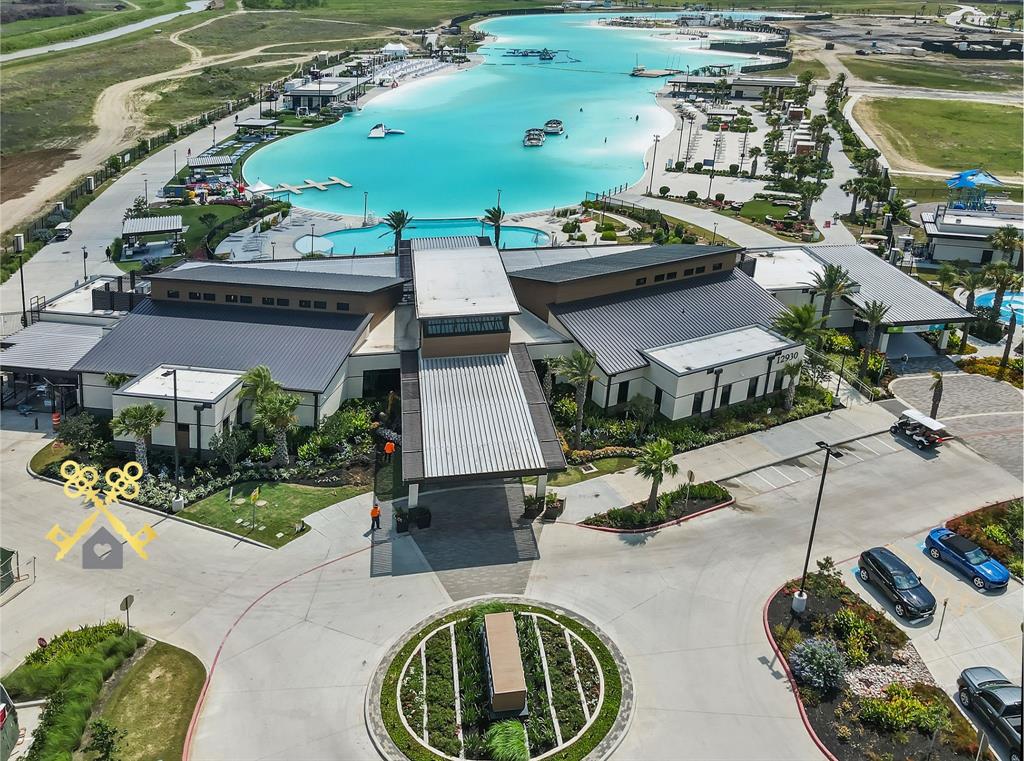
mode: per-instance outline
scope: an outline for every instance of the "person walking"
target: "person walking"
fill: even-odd
[[[379,505],[375,500],[370,512],[371,520],[371,531],[377,530],[381,528],[380,520],[381,512]]]

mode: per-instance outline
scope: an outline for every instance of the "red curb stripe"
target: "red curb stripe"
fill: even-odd
[[[595,526],[586,524],[582,521],[572,525],[587,529],[610,533],[625,534],[632,534],[645,533],[676,525],[731,505],[735,503],[735,498],[730,498],[729,500],[712,506],[698,512],[665,522],[648,527],[636,529],[620,529],[612,527]]]
[[[225,633],[218,647],[205,680],[188,728],[183,752],[182,761],[189,761],[193,739],[200,715],[204,705],[209,686],[223,649],[229,636],[246,615],[257,605],[268,596],[281,587],[303,576],[337,562],[343,560],[370,549],[368,546],[321,563],[281,581],[266,590],[250,603],[238,616]]]
[[[810,723],[799,695],[797,684],[786,659],[781,652],[772,634],[768,620],[768,607],[778,594],[787,584],[783,584],[775,590],[765,603],[763,607],[763,624],[765,633],[777,658],[782,665],[788,680],[803,723],[812,740],[828,761],[839,761],[829,750],[817,735]]]

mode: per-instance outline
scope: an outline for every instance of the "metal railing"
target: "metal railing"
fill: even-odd
[[[805,345],[805,354],[821,363],[855,390],[866,397],[871,401],[875,401],[880,396],[874,386],[865,383],[856,376],[856,370],[859,365],[858,357],[848,357],[846,362],[834,360],[835,358],[817,351]]]

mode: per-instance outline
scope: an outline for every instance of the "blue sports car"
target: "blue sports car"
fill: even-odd
[[[970,579],[974,586],[980,590],[992,590],[1006,587],[1010,575],[1007,569],[971,540],[941,526],[930,531],[924,543],[931,557],[936,560],[940,560],[952,566]]]

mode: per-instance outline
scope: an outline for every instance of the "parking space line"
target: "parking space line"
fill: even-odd
[[[820,467],[823,465],[823,460],[819,460],[814,457],[815,456],[807,455],[807,459],[814,463],[816,465]]]
[[[754,489],[737,476],[735,476],[728,480],[730,480],[735,482],[744,488],[748,489],[755,492],[757,491]]]
[[[878,436],[872,436],[872,440],[881,445],[887,448],[892,451],[899,451],[899,447],[893,445],[889,442],[883,439]]]
[[[876,451],[869,446],[867,444],[865,440],[859,440],[855,442],[869,451],[877,457],[880,453]]]
[[[847,447],[847,451],[844,452],[844,455],[849,455],[855,457],[858,461],[863,462],[864,458],[860,457],[856,452],[852,450],[852,447]]]
[[[796,483],[795,479],[792,479],[780,470],[775,466],[770,466],[770,468],[784,478],[786,478],[789,483]]]
[[[769,487],[773,489],[778,488],[777,486],[763,476],[757,471],[754,471],[750,474],[756,476],[766,483]]]
[[[813,477],[815,475],[814,472],[802,466],[795,462],[792,462],[791,465],[803,473],[809,478]]]

